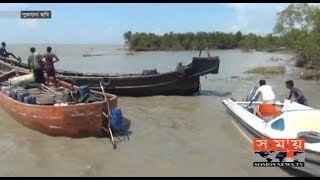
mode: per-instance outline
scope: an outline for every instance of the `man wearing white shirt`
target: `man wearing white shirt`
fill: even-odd
[[[271,86],[267,85],[266,86],[266,81],[264,80],[260,80],[259,82],[260,86],[255,93],[255,94],[252,99],[252,102],[255,98],[256,100],[261,94],[262,100],[265,104],[267,102],[274,103],[276,98],[276,97],[273,91]]]

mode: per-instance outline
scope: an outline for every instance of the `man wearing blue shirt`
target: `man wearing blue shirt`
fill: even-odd
[[[294,82],[292,80],[288,80],[287,82],[286,80],[286,86],[290,91],[290,93],[288,99],[289,100],[293,97],[294,97],[296,102],[303,105],[308,106],[308,104],[307,100],[301,91],[301,90],[295,87],[294,86]]]

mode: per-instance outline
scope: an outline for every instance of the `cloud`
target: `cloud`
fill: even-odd
[[[248,20],[248,12],[251,7],[255,5],[251,3],[225,3],[225,5],[229,8],[233,9],[236,13],[236,15],[235,22],[233,22],[226,27],[225,31],[228,32],[234,32],[239,31],[246,32],[248,28],[249,21]]]
[[[37,19],[22,19],[24,20],[20,20],[18,23],[19,26],[23,28],[23,30],[33,30],[38,28],[39,26],[40,28],[39,20]]]
[[[248,33],[252,32],[257,33],[263,35],[272,32],[272,29],[276,21],[276,13],[286,8],[290,3],[225,3],[225,7],[232,9],[235,13],[233,21],[225,26],[225,31],[232,32],[240,31],[244,33]]]

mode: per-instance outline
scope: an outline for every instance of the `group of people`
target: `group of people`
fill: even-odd
[[[276,99],[275,93],[273,91],[271,86],[267,85],[265,80],[260,80],[259,83],[260,86],[256,91],[254,95],[251,100],[253,101],[257,99],[261,94],[262,101],[268,103],[266,102],[274,103]],[[289,95],[287,99],[290,100],[293,98],[294,98],[293,102],[294,101],[298,103],[303,105],[308,106],[308,104],[307,100],[300,89],[294,87],[294,82],[291,80],[289,80],[285,82],[286,86],[290,91]]]
[[[52,49],[49,45],[47,48],[47,52],[46,53],[42,55],[36,52],[36,49],[33,47],[30,48],[31,55],[29,55],[28,60],[28,62],[29,70],[33,72],[33,75],[35,79],[35,82],[40,83],[49,84],[50,82],[50,78],[52,78],[54,85],[57,86],[57,80],[56,82],[54,63],[59,61],[59,59],[53,52],[52,54]],[[4,57],[5,58],[9,58],[9,56],[11,56],[21,62],[21,58],[16,58],[16,56],[12,53],[7,52],[5,48],[7,43],[3,42],[2,41],[2,46],[0,49],[0,56]],[[46,73],[46,79],[44,75],[44,74],[44,70]]]

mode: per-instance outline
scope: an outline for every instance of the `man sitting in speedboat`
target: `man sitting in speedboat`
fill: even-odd
[[[259,82],[260,86],[256,91],[252,99],[251,100],[253,101],[259,97],[261,94],[262,100],[265,103],[275,103],[276,97],[274,92],[273,91],[271,86],[267,85],[266,86],[266,81],[264,80],[260,80]]]

